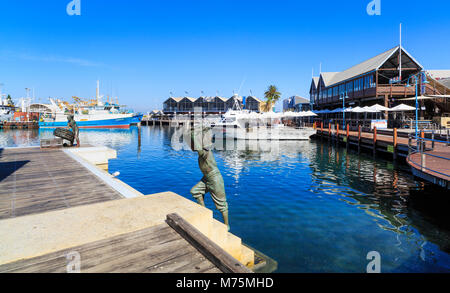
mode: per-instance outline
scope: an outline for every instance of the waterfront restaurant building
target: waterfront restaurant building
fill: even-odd
[[[403,47],[397,46],[372,58],[341,72],[323,72],[317,77],[313,77],[310,88],[310,99],[315,110],[331,110],[344,107],[369,106],[377,104],[390,108],[402,103],[415,106],[415,79],[411,76],[418,75],[418,96],[420,96],[420,119],[431,119],[434,114],[442,115],[450,112],[448,100],[450,89],[444,85],[445,78],[438,80],[425,70],[423,66],[408,53]],[[448,71],[432,71],[436,74],[444,73]],[[401,81],[400,77],[400,63],[401,59]]]
[[[229,98],[226,98],[217,96],[213,97],[201,97],[197,98],[185,97],[180,98],[170,97],[163,104],[163,112],[166,114],[186,114],[193,113],[195,108],[201,108],[203,113],[212,114],[220,114],[224,113],[230,109],[233,109],[235,104],[237,103],[241,109],[247,109],[251,111],[260,112],[262,111],[263,102],[257,98],[252,96],[241,97],[236,94]]]

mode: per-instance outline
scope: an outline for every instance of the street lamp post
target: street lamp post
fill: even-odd
[[[407,81],[407,87],[409,87],[409,80],[413,77],[414,77],[415,87],[415,121],[415,135],[417,139],[418,133],[418,106],[419,108],[418,99],[418,79],[416,75],[413,75],[409,77]]]
[[[346,128],[345,127],[345,99],[347,96],[347,91],[345,91],[345,92],[341,94],[341,98],[343,102],[343,127],[342,129]]]

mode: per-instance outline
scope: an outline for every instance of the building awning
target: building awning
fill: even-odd
[[[433,99],[446,98],[450,98],[450,95],[441,95],[423,96],[423,95],[416,98],[419,100],[428,100]],[[412,97],[408,98],[397,99],[395,100],[402,101],[409,101],[417,99],[415,98],[417,97]]]

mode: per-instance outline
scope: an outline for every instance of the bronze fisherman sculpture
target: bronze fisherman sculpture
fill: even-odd
[[[68,121],[68,125],[67,128],[70,129],[68,128],[72,129],[72,130],[74,134],[74,141],[75,139],[77,143],[77,147],[80,147],[79,134],[79,130],[78,126],[75,121],[74,119],[74,115],[73,114],[69,114],[67,117]],[[73,146],[73,142],[72,140],[72,144]]]
[[[221,213],[225,224],[228,228],[230,230],[228,215],[228,206],[225,191],[223,178],[219,170],[212,151],[212,146],[211,129],[206,127],[201,128],[191,129],[190,134],[191,141],[190,146],[192,150],[198,153],[198,161],[199,167],[204,176],[190,191],[192,195],[200,205],[205,206],[204,199],[205,194],[209,192],[216,207]]]

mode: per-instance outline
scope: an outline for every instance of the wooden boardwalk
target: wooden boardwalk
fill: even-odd
[[[450,147],[443,144],[435,144],[434,149],[426,151],[422,154],[419,152],[412,153],[407,160],[408,164],[411,166],[413,174],[416,176],[432,182],[433,183],[441,186],[450,189]]]
[[[19,261],[0,266],[0,273],[66,273],[68,258],[72,257],[73,253],[79,254],[80,260],[80,272],[85,273],[100,273],[104,272],[115,273],[202,273],[220,273],[221,271],[195,248],[166,224],[156,226],[83,245],[33,258]]]
[[[402,136],[398,136],[396,130],[391,134],[372,132],[365,132],[345,130],[334,129],[331,127],[325,128],[319,127],[317,130],[317,137],[333,140],[340,144],[345,144],[348,149],[349,145],[358,147],[358,152],[363,148],[372,150],[374,155],[378,152],[389,153],[393,154],[393,159],[396,160],[398,156],[405,157],[407,162],[411,167],[412,173],[416,176],[429,181],[433,183],[450,189],[450,147],[444,142],[436,142],[432,143],[429,139],[419,138],[419,141],[425,142],[424,151],[423,155],[417,151],[418,141],[414,138],[410,138]],[[421,137],[425,137],[425,133],[421,132]]]
[[[28,252],[28,256],[10,254],[10,261],[7,257],[0,265],[0,272],[68,272],[69,257],[73,257],[73,253],[79,255],[81,272],[89,273],[100,272],[123,273],[127,272],[140,273],[191,273],[252,272],[178,215],[172,213],[170,226],[166,223],[153,225],[149,219],[149,226],[144,226],[136,231],[130,230],[119,234],[83,241],[83,237],[91,228],[90,236],[95,228],[86,227],[75,229],[67,222],[59,223],[62,232],[79,235],[77,244],[64,243],[69,236],[58,238],[54,234],[66,235],[53,230],[36,235],[27,247],[36,247],[36,251]],[[106,211],[100,210],[96,211],[94,203],[110,206],[107,202],[118,203],[117,199],[128,200],[60,149],[15,148],[13,149],[0,149],[0,222],[3,226],[3,233],[12,235],[23,227],[34,229],[40,225],[46,225],[44,218],[51,222],[57,213],[56,219],[61,219],[61,210],[77,207],[83,206],[87,209],[91,207],[96,215],[101,214],[106,219],[104,224],[93,223],[110,233],[119,224],[128,229],[126,210],[117,214],[119,221],[107,221]],[[8,242],[8,235],[0,238],[0,251],[7,251],[19,247],[31,235],[18,232],[17,237],[13,236],[16,241]],[[52,237],[58,239],[51,247],[46,244],[50,241],[44,237]],[[83,224],[85,214],[81,214],[73,220]],[[20,223],[19,229],[8,230],[15,223]],[[59,249],[51,250],[59,245]],[[121,214],[126,214],[122,220]]]
[[[123,198],[122,196],[73,159],[60,150],[56,149],[22,148],[24,149],[0,149],[0,219],[9,218],[67,208]]]

